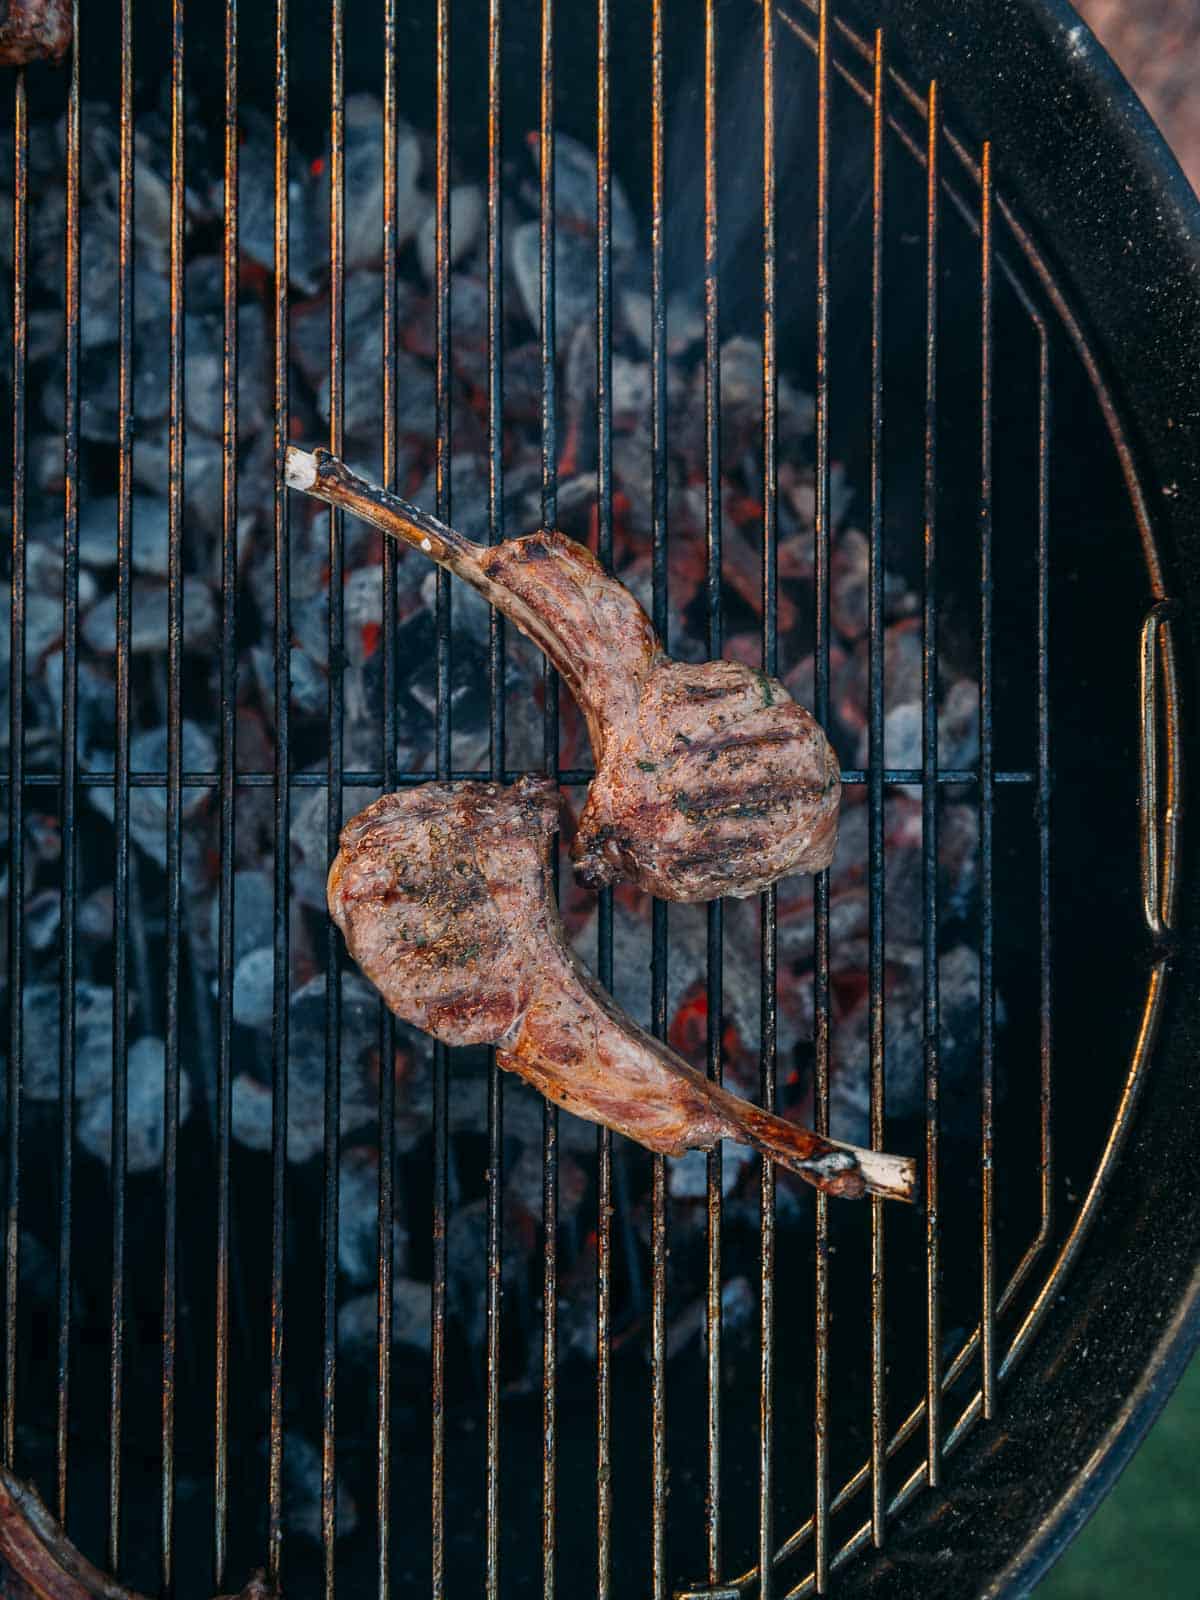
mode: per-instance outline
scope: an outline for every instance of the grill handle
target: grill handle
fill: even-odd
[[[1179,610],[1178,602],[1164,598],[1152,606],[1142,624],[1140,643],[1139,704],[1140,740],[1139,821],[1143,910],[1148,929],[1155,942],[1168,940],[1173,926],[1177,883],[1177,862],[1181,821],[1182,755],[1179,733],[1178,683],[1175,644],[1170,622]],[[1164,769],[1166,804],[1161,803],[1160,764]],[[1159,759],[1160,730],[1165,744],[1165,758]]]

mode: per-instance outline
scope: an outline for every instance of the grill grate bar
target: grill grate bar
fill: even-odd
[[[432,1407],[431,1517],[432,1595],[438,1600],[444,1595],[445,1571],[445,1364],[448,1178],[448,1063],[446,1047],[434,1042],[431,1309],[431,1385]],[[436,133],[435,286],[435,470],[437,515],[448,523],[452,513],[451,481],[449,200],[450,182],[450,43],[449,0],[436,0]],[[449,575],[439,567],[436,579],[435,620],[436,768],[438,779],[450,774],[451,752],[449,661],[451,598]]]
[[[493,545],[503,539],[503,350],[501,80],[502,0],[488,0],[487,231],[488,461],[488,542]],[[500,1347],[501,1343],[503,1086],[494,1048],[488,1051],[488,1096],[486,1382],[486,1459],[485,1592],[489,1600],[497,1600],[500,1590]],[[500,778],[504,769],[504,618],[493,606],[489,618],[489,761],[492,778]]]
[[[56,1516],[62,1526],[67,1522],[70,1421],[72,1239],[73,1227],[76,945],[76,904],[78,889],[77,791],[78,647],[79,576],[78,563],[79,489],[80,236],[80,94],[79,49],[72,50],[66,124],[64,396],[63,655],[63,696],[61,734],[62,787],[61,794],[62,836],[61,937],[59,1233],[57,1267],[57,1313]],[[74,0],[72,22],[78,40],[78,0]]]
[[[996,1396],[995,1311],[994,1081],[994,941],[993,852],[994,799],[992,786],[993,738],[992,626],[993,622],[992,489],[993,276],[993,197],[990,141],[983,144],[981,163],[981,471],[979,534],[980,560],[980,782],[979,786],[981,885],[980,1004],[982,1238],[981,1243],[981,1330],[983,1415],[990,1420],[995,1414]]]
[[[607,571],[612,571],[613,551],[611,259],[611,175],[609,82],[610,46],[608,0],[597,0],[596,243],[597,471],[597,555]],[[597,1600],[609,1600],[612,1566],[611,1358],[612,1234],[614,1187],[614,1160],[612,1134],[606,1127],[597,1128],[597,1144]],[[613,903],[611,887],[599,891],[597,913],[597,964],[600,983],[611,991],[613,980]]]
[[[394,1017],[381,996],[379,1112],[377,1373],[377,1592],[380,1600],[390,1596],[391,1516],[391,1350],[393,1311],[394,1248],[395,1076],[396,1033]],[[387,0],[384,17],[384,102],[383,109],[384,167],[383,228],[383,412],[382,443],[384,484],[394,492],[398,490],[398,359],[399,327],[396,279],[397,235],[397,148],[399,132],[396,75],[396,0]],[[382,547],[383,690],[382,757],[384,791],[393,789],[396,760],[397,575],[398,551],[393,541],[383,540]]]
[[[217,1590],[224,1586],[228,1529],[229,1453],[228,1439],[230,1304],[229,1268],[231,1217],[232,976],[234,961],[234,889],[237,665],[236,648],[237,524],[238,232],[238,45],[236,0],[227,0],[225,16],[225,104],[223,257],[224,349],[222,410],[223,482],[223,514],[222,529],[220,874],[218,916],[217,1201],[215,1337],[214,1583]]]
[[[722,645],[721,581],[722,550],[719,419],[720,363],[718,283],[717,13],[714,0],[705,0],[704,129],[704,231],[705,355],[704,359],[706,568],[705,587],[706,646],[710,658],[720,657]],[[719,1141],[707,1155],[706,1395],[707,1399],[706,1436],[707,1468],[705,1525],[709,1579],[717,1582],[721,1568],[721,1442],[720,1431],[722,1152]],[[723,1075],[721,1044],[723,909],[719,899],[707,903],[706,952],[707,1073],[719,1083]]]
[[[539,152],[539,332],[541,351],[542,521],[548,529],[557,524],[557,416],[555,294],[555,143],[554,0],[542,0],[540,41]],[[544,729],[548,737],[557,741],[557,717],[551,718],[550,698],[547,694]],[[547,688],[557,675],[547,661],[545,669]]]
[[[763,110],[762,195],[763,273],[763,432],[762,669],[772,677],[778,670],[777,604],[778,480],[778,417],[776,228],[775,45],[773,0],[762,0],[762,88]],[[760,1174],[760,1269],[759,1486],[758,1551],[761,1600],[772,1600],[774,1535],[774,1442],[776,1183],[774,1164],[764,1157]],[[760,896],[760,1098],[765,1109],[775,1111],[777,1096],[777,887],[773,884]]]
[[[111,1284],[108,1567],[114,1571],[120,1567],[121,1443],[123,1414],[125,1285],[124,1280],[127,1117],[127,1052],[129,907],[131,866],[129,845],[130,631],[132,448],[133,217],[132,0],[122,0],[118,248],[119,252],[119,345],[118,400],[120,420],[118,497],[116,709],[114,825],[116,833],[114,900],[114,980],[112,1126],[112,1280]]]
[[[274,536],[274,717],[276,733],[274,773],[273,936],[270,1332],[268,1429],[267,1572],[276,1587],[281,1582],[282,1526],[285,1197],[286,1190],[290,932],[289,913],[290,788],[289,777],[290,700],[290,595],[289,506],[283,471],[284,454],[288,443],[289,368],[288,286],[289,207],[288,198],[288,0],[276,0],[274,142],[274,330],[275,358],[273,386],[275,469]]]
[[[1041,1082],[1040,1176],[1041,1180],[1041,1223],[1036,1243],[1039,1249],[1048,1241],[1052,1223],[1053,1198],[1052,1097],[1052,939],[1050,885],[1050,824],[1051,790],[1049,679],[1049,486],[1050,382],[1048,342],[1044,326],[1040,331],[1039,354],[1036,623],[1037,643],[1037,787],[1035,802],[1038,830],[1039,908],[1039,1038]]]
[[[927,1479],[935,1487],[940,1479],[941,1421],[940,1199],[939,1186],[939,990],[937,958],[938,889],[936,779],[938,768],[937,729],[937,603],[936,599],[937,433],[937,359],[941,104],[937,80],[929,84],[927,108],[926,337],[924,473],[924,575],[922,645],[923,759],[922,809],[924,1045],[926,1144],[925,1176],[927,1364],[926,1383]]]
[[[323,1156],[322,1395],[321,1534],[325,1600],[333,1600],[335,1585],[336,1497],[336,1378],[337,1356],[336,1298],[339,1203],[341,1015],[340,938],[332,917],[326,921],[326,1040]],[[344,375],[345,251],[344,0],[330,0],[330,98],[329,231],[330,283],[329,326],[330,392],[330,449],[339,456],[342,452],[345,398]],[[334,787],[341,774],[344,733],[343,667],[344,631],[344,521],[342,512],[329,508],[329,732],[326,824],[328,860],[337,852],[342,812],[342,789]]]
[[[666,311],[664,261],[664,189],[665,157],[663,0],[651,0],[651,221],[650,258],[651,280],[651,456],[652,606],[654,627],[665,646],[669,646],[667,542],[666,375]],[[666,1600],[668,1585],[666,1527],[667,1457],[666,1445],[666,1288],[667,1214],[665,1157],[652,1156],[651,1237],[651,1600]],[[667,1030],[668,908],[664,900],[652,900],[651,1021],[655,1038],[665,1039]]]
[[[165,1596],[174,1592],[176,1377],[178,1303],[178,1245],[179,1001],[181,910],[182,733],[181,680],[183,615],[182,550],[185,431],[184,408],[185,377],[183,247],[184,225],[184,3],[176,0],[172,12],[169,349],[168,356],[169,432],[168,554],[166,890],[164,1136],[163,1162],[164,1220],[162,1275],[161,1430],[160,1522],[161,1540],[160,1582]],[[146,992],[142,986],[142,1013],[145,1020]]]
[[[814,715],[824,727],[829,722],[831,489],[829,442],[829,98],[829,0],[821,0],[818,18],[817,84],[816,347],[815,400],[815,645]],[[828,1422],[830,1310],[828,1196],[818,1191],[815,1206],[815,1356],[814,1389],[815,1475],[815,1556],[817,1593],[825,1593],[828,1577],[830,1467]],[[830,1112],[830,883],[828,869],[814,877],[814,1040],[815,1052],[814,1125],[817,1132],[828,1136]]]
[[[885,931],[884,767],[884,513],[883,270],[886,91],[884,33],[879,29],[875,35],[872,105],[871,429],[869,531],[869,666],[868,715],[870,747],[868,844],[870,1133],[872,1148],[882,1150],[885,1145],[885,1016],[884,985]],[[885,1206],[877,1195],[871,1200],[871,1535],[877,1548],[883,1545],[886,1508],[887,1425],[886,1420],[885,1293]]]
[[[10,782],[8,811],[9,869],[9,962],[10,1029],[7,1071],[7,1188],[5,1214],[5,1351],[3,1445],[5,1466],[13,1468],[17,1395],[17,1330],[19,1251],[20,1145],[23,1039],[24,917],[24,824],[25,544],[25,469],[27,313],[28,123],[25,70],[16,71],[14,93],[13,235],[12,436],[13,443],[9,717]]]
[[[541,70],[539,108],[539,334],[541,350],[542,522],[547,529],[557,525],[557,445],[554,112],[554,0],[541,0]],[[542,1534],[543,1600],[553,1600],[557,1587],[557,1449],[558,1153],[559,1107],[543,1099],[543,1221]],[[549,660],[543,657],[543,766],[557,782],[559,773],[559,680]],[[554,878],[557,891],[558,865],[557,839],[554,844]]]

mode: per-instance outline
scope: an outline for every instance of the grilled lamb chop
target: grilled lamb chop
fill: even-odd
[[[826,1139],[744,1101],[707,1079],[629,1019],[582,966],[569,948],[553,895],[551,841],[558,827],[559,797],[549,778],[525,778],[510,786],[478,782],[423,785],[376,801],[345,826],[328,881],[328,904],[352,955],[395,1013],[448,1045],[495,1044],[500,1065],[515,1072],[562,1108],[623,1133],[654,1151],[677,1156],[726,1138],[749,1145],[830,1194],[855,1198],[868,1190],[892,1198],[913,1199],[916,1180],[913,1162]]]
[[[540,646],[568,684],[587,721],[597,768],[572,849],[578,874],[591,887],[626,878],[661,898],[685,902],[754,894],[790,872],[819,872],[831,863],[836,843],[840,780],[837,758],[819,725],[774,678],[729,660],[687,665],[667,658],[643,608],[581,545],[556,531],[541,531],[491,547],[480,546],[405,501],[360,479],[332,455],[288,448],[286,469],[288,484],[358,516],[423,552],[477,589]]]

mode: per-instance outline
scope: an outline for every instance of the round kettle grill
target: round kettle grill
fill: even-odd
[[[1196,1343],[1200,1199],[1187,1146],[1195,1093],[1191,849],[1182,823],[1197,549],[1200,207],[1148,119],[1073,10],[1060,0],[919,0],[485,5],[479,0],[321,7],[76,4],[66,65],[17,67],[12,77],[11,523],[7,591],[4,1388],[0,1555],[13,1594],[220,1593],[257,1568],[246,1592],[895,1596],[1027,1593],[1101,1499],[1164,1402]],[[802,684],[818,719],[859,729],[839,743],[861,923],[848,930],[838,877],[701,912],[600,896],[590,957],[609,987],[631,983],[660,1037],[695,1017],[697,1064],[732,1072],[736,1022],[757,1095],[838,1133],[851,1078],[872,1145],[921,1155],[922,1195],[915,1209],[799,1196],[768,1167],[709,1155],[689,1188],[675,1166],[542,1106],[485,1057],[422,1048],[361,993],[334,928],[296,884],[322,869],[359,798],[434,777],[550,771],[577,802],[590,775],[553,675],[438,579],[284,490],[283,450],[305,433],[339,453],[376,449],[375,474],[481,539],[561,523],[641,583],[655,621]],[[362,255],[357,143],[364,94],[380,102],[379,241]],[[241,988],[242,876],[261,880],[264,1003],[254,1016]],[[916,653],[907,742],[888,719],[894,590]],[[973,686],[974,737],[947,762],[942,694],[950,670]],[[846,644],[843,537],[850,506],[862,532],[861,640]],[[155,437],[162,437],[162,566],[138,553]],[[373,446],[355,421],[364,325],[377,341],[378,420]],[[88,282],[103,183],[115,260],[111,305]],[[971,817],[969,872],[946,890],[949,817]],[[796,575],[792,484],[809,483],[811,567]],[[419,241],[402,222],[410,151],[429,181]],[[682,1011],[672,981],[687,928],[704,976]],[[470,190],[480,197],[475,275],[454,254]],[[358,1039],[368,1037],[373,1101],[353,1127]],[[111,559],[87,543],[91,501],[112,505]],[[533,276],[519,284],[510,237],[537,219]],[[646,307],[639,366],[626,346],[630,282]],[[210,319],[213,417],[200,412],[202,317]],[[523,478],[511,432],[518,408],[541,465]],[[589,151],[589,217],[562,159]],[[160,374],[143,348],[158,273]],[[161,597],[163,637],[137,637],[149,591]],[[974,951],[967,986],[950,989],[948,949]],[[755,352],[749,399],[733,383],[735,350]],[[813,395],[801,441],[787,428],[797,389]],[[670,452],[688,426],[698,440],[690,478]],[[915,840],[901,882],[893,801]],[[563,867],[564,915],[592,928]],[[565,309],[586,246],[584,314]],[[363,259],[382,287],[362,320]],[[369,1278],[346,1265],[356,1226]],[[895,976],[909,925],[905,1011]]]

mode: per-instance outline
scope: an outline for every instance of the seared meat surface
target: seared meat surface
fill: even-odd
[[[579,876],[594,887],[625,878],[661,898],[685,902],[754,894],[788,873],[821,871],[831,863],[836,843],[840,782],[837,759],[821,728],[776,679],[734,661],[682,664],[667,657],[642,606],[579,544],[552,530],[480,547],[411,505],[358,478],[327,452],[288,451],[288,482],[316,497],[354,512],[392,536],[412,544],[474,586],[540,646],[564,678],[587,719],[596,769],[573,848]]]
[[[626,1016],[579,962],[568,945],[552,892],[551,843],[558,826],[559,798],[550,779],[526,778],[511,786],[480,782],[425,785],[379,799],[346,825],[328,879],[328,904],[353,956],[396,1014],[449,1045],[494,1043],[498,1061],[563,1108],[626,1135],[655,1151],[675,1156],[728,1138],[753,1147],[832,1195],[855,1197],[867,1191],[912,1200],[917,1179],[913,1162],[827,1140],[744,1101],[709,1080]]]

